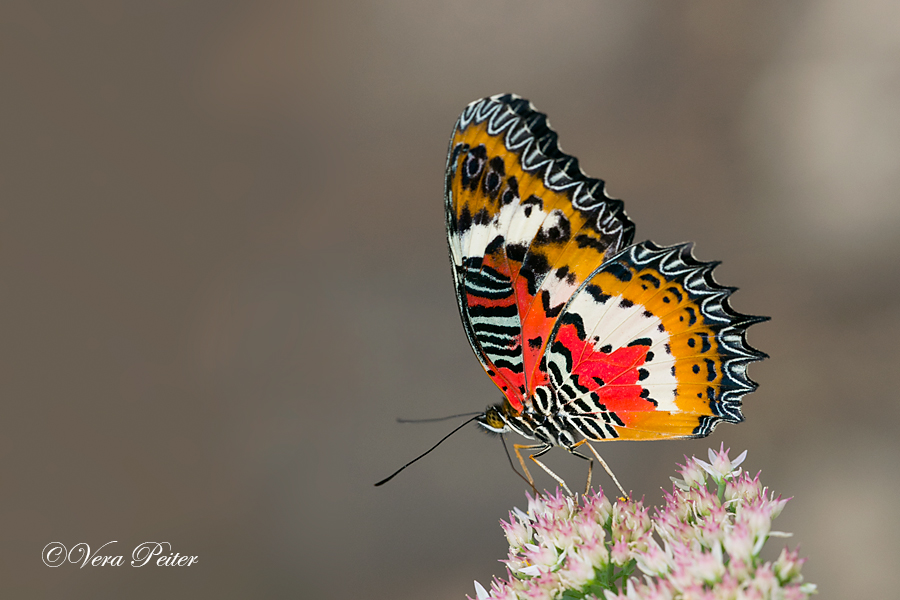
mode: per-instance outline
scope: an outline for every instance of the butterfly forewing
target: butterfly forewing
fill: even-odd
[[[484,99],[470,105],[462,114],[451,138],[445,191],[448,237],[460,309],[469,339],[486,370],[516,411],[522,411],[536,387],[547,384],[548,376],[541,363],[553,327],[572,295],[603,261],[631,243],[634,226],[623,213],[621,202],[604,196],[602,181],[589,178],[580,171],[577,160],[559,151],[555,133],[547,126],[546,117],[526,101],[508,94]]]

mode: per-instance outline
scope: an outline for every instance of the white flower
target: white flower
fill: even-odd
[[[746,450],[732,461],[728,456],[730,449],[726,450],[723,443],[718,453],[709,448],[708,456],[711,461],[708,463],[699,459],[694,459],[698,464],[718,482],[727,479],[737,477],[741,471],[739,467],[744,461],[747,455]]]
[[[570,553],[564,567],[558,573],[561,582],[567,587],[577,589],[582,587],[594,578],[595,573],[594,566],[594,562],[591,556],[586,553]]]
[[[533,539],[533,531],[527,516],[517,509],[513,509],[518,513],[510,513],[510,518],[509,522],[501,522],[507,538],[510,548],[520,548]]]
[[[663,576],[672,568],[673,560],[671,549],[668,543],[665,544],[666,548],[664,551],[656,541],[651,539],[646,551],[635,556],[638,568],[645,574],[653,576]]]

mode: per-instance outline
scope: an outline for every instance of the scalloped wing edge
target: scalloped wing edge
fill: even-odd
[[[623,201],[609,197],[603,180],[590,177],[581,169],[578,159],[565,153],[559,146],[557,133],[551,129],[547,115],[537,110],[531,102],[514,94],[501,94],[480,99],[469,104],[462,112],[456,123],[456,130],[464,129],[474,122],[478,124],[486,122],[488,133],[493,136],[504,134],[503,143],[508,151],[520,153],[522,169],[539,177],[547,188],[567,195],[576,209],[588,212],[607,205],[597,214],[597,229],[608,235],[618,235],[620,248],[632,243],[635,228],[634,224],[626,215]],[[450,202],[450,168],[453,158],[452,140],[447,159],[447,179],[445,187],[445,199]]]
[[[650,241],[645,241],[625,249],[621,254],[630,253],[637,264],[658,264],[658,269],[665,275],[682,279],[684,287],[699,299],[702,315],[711,323],[721,327],[716,336],[721,349],[723,378],[720,402],[715,404],[716,416],[702,418],[695,436],[702,437],[708,435],[719,422],[737,423],[744,420],[741,408],[742,397],[758,389],[758,384],[749,377],[747,366],[751,363],[765,359],[768,355],[751,346],[746,339],[746,331],[752,324],[768,321],[769,317],[749,315],[738,312],[731,306],[729,298],[738,288],[719,284],[714,278],[713,271],[719,261],[702,262],[693,255],[693,241],[669,246],[660,246]]]

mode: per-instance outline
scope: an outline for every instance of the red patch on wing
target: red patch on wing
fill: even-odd
[[[515,291],[520,314],[522,321],[523,363],[526,382],[529,396],[537,387],[549,384],[549,378],[547,373],[541,369],[540,362],[545,350],[548,339],[558,317],[548,317],[543,308],[528,291],[528,281],[521,277],[515,280]]]
[[[581,339],[574,325],[564,325],[557,333],[556,340],[564,345],[571,353],[573,361],[572,374],[578,384],[596,392],[599,396],[599,400],[609,411],[652,411],[656,409],[654,404],[640,397],[643,387],[638,383],[639,379],[638,369],[645,361],[649,346],[638,345],[619,348],[610,353],[606,353],[595,350],[592,344]]]

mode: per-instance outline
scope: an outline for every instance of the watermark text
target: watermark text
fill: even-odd
[[[77,564],[79,568],[112,566],[119,567],[128,564],[133,567],[155,566],[162,567],[180,566],[180,567],[196,565],[200,561],[198,556],[184,555],[173,551],[170,542],[144,542],[134,547],[130,555],[130,561],[126,561],[123,555],[114,553],[114,548],[110,546],[119,542],[114,540],[104,544],[92,552],[90,546],[84,542],[77,543],[70,548],[59,542],[48,543],[42,550],[42,561],[49,567],[58,567],[64,564]]]

